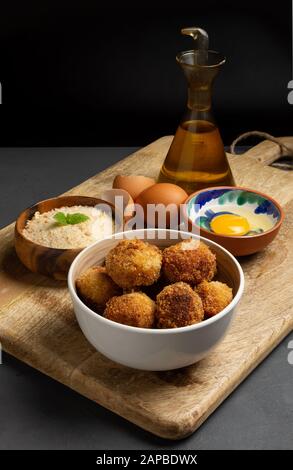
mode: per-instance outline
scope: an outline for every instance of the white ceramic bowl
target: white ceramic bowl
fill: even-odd
[[[242,295],[244,287],[244,275],[241,267],[235,258],[226,250],[219,245],[207,239],[200,237],[213,251],[217,257],[218,273],[219,279],[227,282],[233,289],[234,296],[232,302],[221,312],[215,316],[198,324],[174,329],[149,329],[133,327],[113,322],[94,312],[81,301],[76,292],[75,283],[77,277],[90,266],[102,264],[107,253],[123,238],[141,238],[161,247],[169,246],[187,237],[200,238],[193,234],[174,230],[156,229],[146,229],[128,232],[124,232],[98,242],[83,250],[72,263],[68,276],[68,284],[77,320],[84,334],[90,343],[101,353],[112,360],[127,366],[138,369],[158,371],[182,368],[198,361],[210,353],[225,334],[232,318],[235,313],[235,309]]]

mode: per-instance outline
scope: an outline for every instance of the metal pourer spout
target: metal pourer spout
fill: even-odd
[[[206,65],[208,62],[208,56],[209,38],[207,32],[201,28],[195,27],[188,27],[180,29],[183,35],[191,36],[194,41],[194,52],[195,50],[194,59],[194,63],[200,65]]]

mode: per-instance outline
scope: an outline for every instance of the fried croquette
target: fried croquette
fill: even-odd
[[[108,301],[104,313],[105,318],[109,319],[116,322],[131,326],[143,328],[150,328],[153,326],[155,318],[155,302],[152,300],[145,294],[141,292],[134,292],[114,297]]]
[[[178,328],[194,324],[202,321],[204,317],[204,312],[201,299],[198,294],[194,292],[192,288],[187,284],[183,282],[179,282],[165,287],[157,297],[156,322],[158,328]]]
[[[80,275],[76,282],[77,292],[86,305],[98,312],[103,311],[107,302],[111,297],[119,295],[122,293],[120,288],[114,282],[106,272],[105,267],[99,266],[93,266]]]
[[[163,273],[167,280],[172,283],[182,281],[194,286],[205,280],[211,281],[216,272],[216,256],[211,251],[207,245],[194,239],[188,239],[171,246],[164,249],[163,254],[163,260],[162,267]]]
[[[116,284],[125,289],[132,289],[141,286],[145,286],[153,284],[159,277],[162,263],[162,254],[159,248],[141,240],[137,239],[130,240],[126,239],[121,241],[110,251],[106,257],[106,270]]]
[[[207,317],[211,317],[217,314],[221,311],[232,301],[233,297],[232,290],[227,284],[217,281],[208,282],[204,281],[196,287],[195,291],[200,297],[202,301],[205,315]]]

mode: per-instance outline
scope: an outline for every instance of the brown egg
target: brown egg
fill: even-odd
[[[155,180],[151,178],[140,175],[131,175],[127,176],[121,175],[117,175],[113,182],[113,189],[122,189],[128,192],[134,201],[140,193],[149,187],[155,184]]]
[[[152,220],[147,220],[147,206],[150,204],[162,204],[167,207],[170,203],[171,204],[175,205],[167,211],[167,221],[166,226],[168,227],[170,223],[170,218],[171,216],[171,221],[175,220],[178,215],[178,209],[180,205],[184,203],[188,196],[186,192],[180,187],[174,184],[166,183],[158,183],[146,189],[136,198],[135,203],[139,204],[143,207],[144,213],[145,222],[148,222],[149,225],[162,226],[159,219],[157,214],[152,224]]]

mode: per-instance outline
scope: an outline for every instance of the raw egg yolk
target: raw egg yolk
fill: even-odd
[[[218,234],[234,236],[239,236],[244,235],[249,232],[250,228],[249,224],[246,218],[237,215],[229,214],[225,214],[214,217],[211,222],[210,225],[214,233]]]

